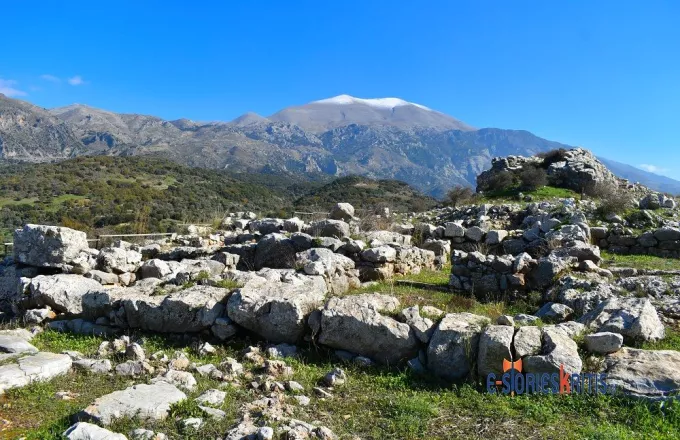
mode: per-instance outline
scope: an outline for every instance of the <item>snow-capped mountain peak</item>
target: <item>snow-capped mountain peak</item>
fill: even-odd
[[[377,108],[390,109],[401,106],[413,105],[424,110],[432,111],[431,109],[422,105],[406,101],[402,99],[393,97],[366,99],[358,98],[344,94],[333,97],[312,102],[312,104],[328,104],[337,105],[358,104],[362,104]]]

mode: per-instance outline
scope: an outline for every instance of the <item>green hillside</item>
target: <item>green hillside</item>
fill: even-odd
[[[381,207],[388,207],[393,211],[403,212],[410,211],[422,211],[431,208],[438,203],[435,199],[421,193],[403,182],[395,180],[377,180],[356,176],[347,176],[335,180],[314,190],[294,202],[297,210],[309,210],[326,211],[337,202],[348,202],[358,209],[369,210],[377,209]]]
[[[239,181],[219,171],[187,167],[162,159],[155,158],[98,156],[78,158],[57,163],[7,165],[0,167],[0,225],[6,237],[11,230],[28,222],[66,225],[83,230],[106,229],[122,232],[156,232],[170,230],[174,222],[208,222],[226,212],[248,210],[267,212],[275,212],[288,204],[289,197],[261,185]]]

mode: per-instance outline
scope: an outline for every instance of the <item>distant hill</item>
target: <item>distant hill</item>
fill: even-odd
[[[115,157],[97,156],[72,159],[56,163],[5,165],[0,167],[0,228],[7,235],[15,228],[27,223],[61,224],[83,230],[108,229],[124,232],[166,231],[175,222],[208,222],[231,211],[253,210],[263,213],[274,213],[290,204],[290,195],[257,184],[242,182],[219,171],[187,167],[164,159],[136,157]]]
[[[608,159],[599,158],[601,162],[605,164],[611,171],[619,177],[626,179],[632,182],[638,182],[654,190],[675,195],[680,195],[680,181],[639,169],[635,167]]]
[[[308,194],[296,200],[294,204],[297,210],[327,212],[333,205],[339,202],[346,202],[352,204],[356,209],[368,211],[376,211],[383,207],[388,207],[394,212],[424,211],[438,204],[434,198],[426,196],[403,182],[392,180],[375,180],[358,176],[346,176],[313,190]]]

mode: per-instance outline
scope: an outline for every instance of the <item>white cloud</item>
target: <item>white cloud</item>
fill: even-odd
[[[3,94],[9,97],[25,96],[28,94],[21,90],[15,88],[17,82],[13,80],[5,80],[0,77],[0,94]]]
[[[84,84],[85,82],[81,76],[77,75],[68,79],[68,83],[71,85],[76,86]]]
[[[639,167],[640,168],[646,171],[657,174],[661,174],[669,171],[669,169],[649,164],[640,164]]]
[[[61,82],[61,79],[53,75],[47,74],[43,74],[42,76],[41,74],[41,79],[45,80],[50,82],[57,83]]]

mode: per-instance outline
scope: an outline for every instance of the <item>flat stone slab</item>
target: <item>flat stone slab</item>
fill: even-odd
[[[84,422],[77,422],[62,434],[67,440],[127,440],[126,436],[121,434],[115,433],[96,425]]]
[[[131,418],[137,416],[142,419],[151,420],[161,420],[167,417],[172,404],[186,399],[186,395],[175,386],[165,382],[160,381],[150,385],[143,384],[135,385],[124,390],[116,391],[95,400],[92,404],[76,415],[77,420],[85,420],[95,422],[105,426],[109,425],[114,419],[126,417]]]
[[[0,353],[29,353],[33,354],[38,352],[38,349],[26,340],[20,337],[16,336],[7,336],[0,334]]]
[[[608,376],[607,383],[615,386],[617,391],[636,396],[657,399],[677,394],[680,390],[680,352],[669,350],[654,351],[629,348],[626,347],[617,352],[606,356],[605,360],[604,371]]]
[[[5,390],[18,387],[23,387],[37,381],[45,381],[66,373],[70,370],[72,363],[71,358],[67,355],[44,352],[40,352],[34,355],[20,358],[17,363],[13,363],[8,365],[0,366],[0,394],[3,394]]]

